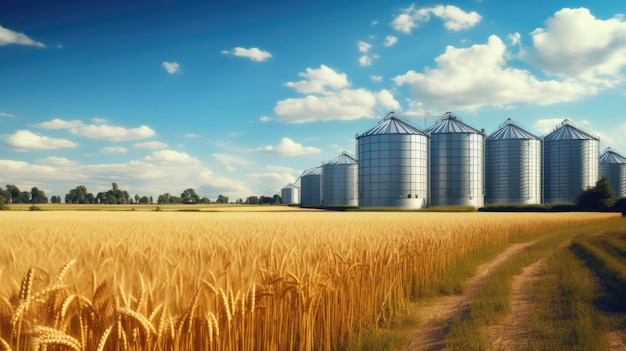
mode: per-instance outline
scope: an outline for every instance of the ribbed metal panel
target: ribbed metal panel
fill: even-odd
[[[322,167],[322,182],[323,186],[322,195],[324,207],[358,207],[358,169],[357,160],[352,156],[344,152],[336,158],[326,163]]]
[[[534,204],[541,203],[541,180],[542,142],[539,138],[516,125],[512,120],[508,119],[500,128],[485,139],[485,203],[511,203]]]
[[[428,203],[428,162],[429,136],[409,123],[399,119],[394,114],[389,114],[380,124],[357,137],[358,161],[358,190],[359,194],[358,203],[360,208],[393,208],[416,209],[426,207]]]
[[[322,189],[323,185],[322,180],[322,166],[304,171],[300,178],[300,207],[322,207]]]
[[[285,187],[281,189],[281,194],[282,204],[286,204],[288,205],[295,204],[299,203],[299,193],[298,189],[295,185],[291,184],[290,184]]]
[[[448,112],[437,122],[426,131],[431,134],[430,145],[430,177],[431,181],[430,194],[430,202],[432,206],[465,205],[479,207],[484,206],[484,132],[475,129],[463,123],[453,114]]]
[[[552,132],[544,137],[544,202],[548,203],[569,202],[574,202],[581,191],[595,185],[599,178],[599,139],[575,126],[570,121],[565,120]]]
[[[600,156],[600,176],[604,176],[609,180],[611,187],[615,192],[617,198],[626,198],[626,158],[609,148]]]

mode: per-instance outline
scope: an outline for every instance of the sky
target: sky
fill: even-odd
[[[207,1],[138,0],[82,1],[4,0],[0,4],[0,185],[12,184],[27,192],[33,186],[63,198],[69,190],[84,184],[92,194],[110,189],[113,182],[132,195],[156,196],[168,192],[177,196],[189,187],[214,201],[222,193],[232,201],[254,195],[273,195],[306,170],[323,164],[345,151],[355,154],[356,136],[375,126],[391,111],[405,116],[421,130],[428,127],[449,110],[472,127],[492,133],[509,118],[535,135],[546,135],[565,119],[600,137],[602,150],[608,147],[626,154],[626,20],[622,1],[538,1],[469,0],[444,2],[367,0]]]

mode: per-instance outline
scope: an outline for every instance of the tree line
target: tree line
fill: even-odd
[[[69,190],[63,199],[65,203],[70,204],[151,204],[155,202],[152,196],[141,196],[137,194],[131,196],[128,191],[120,189],[117,183],[113,182],[111,190],[94,194],[88,191],[87,186],[81,185]],[[26,191],[21,191],[16,185],[6,185],[6,189],[0,188],[0,206],[8,204],[34,204],[61,203],[62,197],[54,194],[49,200],[43,190],[33,187],[30,192]],[[156,202],[158,204],[225,204],[229,203],[229,197],[221,194],[213,202],[207,197],[200,197],[193,188],[186,189],[178,196],[169,193],[165,193],[158,196]],[[244,204],[281,204],[281,198],[278,194],[271,196],[251,196],[245,199],[247,200],[239,199],[233,203]]]

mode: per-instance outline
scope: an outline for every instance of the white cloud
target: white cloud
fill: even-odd
[[[40,159],[37,160],[37,163],[48,164],[60,166],[72,166],[77,165],[77,163],[66,158],[51,156],[48,157]]]
[[[540,119],[536,121],[533,125],[533,127],[540,135],[544,135],[548,134],[558,127],[556,126],[558,125],[566,119],[564,118],[551,118],[547,119]]]
[[[372,20],[371,23],[372,26],[374,26],[378,24],[378,21],[376,20]]]
[[[0,46],[3,46],[11,44],[16,44],[20,45],[33,46],[43,48],[47,47],[43,43],[35,41],[30,38],[26,35],[22,33],[16,32],[6,28],[0,26]]]
[[[372,58],[366,55],[362,55],[359,59],[359,64],[362,66],[370,66],[372,63]]]
[[[624,77],[620,72],[626,64],[626,23],[621,15],[607,20],[596,19],[587,9],[583,8],[574,9],[564,8],[545,21],[546,28],[537,28],[531,34],[534,47],[534,51],[523,53],[523,57],[537,67],[549,73],[564,76],[575,76],[590,82],[607,86],[613,86],[624,81]]]
[[[272,172],[292,173],[294,173],[297,171],[296,170],[290,167],[280,166],[267,165],[265,168],[267,171]]]
[[[319,69],[306,68],[306,72],[299,73],[299,76],[306,79],[296,82],[287,82],[285,85],[301,93],[306,94],[314,93],[323,94],[327,94],[331,93],[326,89],[333,89],[331,90],[341,89],[349,86],[350,84],[345,73],[339,73],[332,69],[322,64]]]
[[[91,119],[93,123],[98,124],[106,124],[108,122],[107,119],[98,117],[94,117]]]
[[[8,113],[0,112],[0,117],[13,118],[17,118],[17,116],[13,114]]]
[[[246,158],[230,154],[220,153],[213,153],[212,156],[219,162],[223,165],[225,170],[230,171],[235,171],[238,169],[235,167],[242,167],[246,168],[251,167],[251,162]]]
[[[138,143],[133,144],[134,147],[140,149],[162,149],[167,147],[168,145],[162,142],[154,141],[150,142]]]
[[[383,45],[386,47],[390,47],[396,44],[398,39],[397,38],[397,37],[390,35],[389,35],[385,37],[385,40]]]
[[[362,41],[358,41],[358,44],[357,42],[359,52],[366,54],[372,47],[372,45],[366,42]]]
[[[309,95],[298,98],[289,98],[277,102],[274,111],[279,121],[286,123],[302,123],[318,121],[341,120],[353,120],[363,118],[370,118],[382,114],[382,110],[401,110],[398,101],[387,99],[392,94],[384,89],[379,92],[373,92],[366,89],[349,89],[350,84],[345,73],[340,74],[324,65],[321,65],[320,69],[314,69],[308,68],[306,73],[299,74],[307,79],[294,83],[289,81],[286,85],[301,93]]]
[[[383,81],[383,77],[379,75],[371,75],[370,78],[372,81],[379,83]]]
[[[521,43],[521,36],[520,34],[516,32],[517,33],[509,34],[508,37],[509,41],[512,46],[515,46]]]
[[[49,150],[63,148],[73,148],[79,145],[67,139],[57,139],[38,135],[26,130],[19,130],[7,137],[7,142],[10,147],[17,151],[34,151]]]
[[[143,160],[150,161],[154,161],[163,163],[178,164],[198,164],[201,162],[196,158],[191,156],[186,153],[182,152],[178,152],[173,150],[162,150],[160,151],[154,151],[151,156],[146,156]]]
[[[128,152],[128,149],[124,147],[118,146],[117,147],[109,146],[110,147],[105,147],[100,150],[102,153],[109,154],[124,154]]]
[[[526,70],[511,68],[506,66],[506,47],[500,38],[492,34],[486,44],[472,46],[468,48],[456,48],[448,45],[445,53],[436,58],[437,68],[426,68],[423,73],[411,71],[393,78],[397,86],[409,85],[413,96],[441,110],[457,109],[466,110],[475,110],[484,106],[504,107],[515,103],[529,103],[541,105],[548,105],[562,102],[573,101],[597,92],[597,88],[572,79],[541,81]]]
[[[180,67],[178,63],[174,62],[162,62],[161,66],[170,74],[172,74],[176,73],[180,71]]]
[[[321,150],[317,148],[309,146],[305,146],[285,137],[281,139],[281,143],[275,146],[270,145],[262,147],[257,148],[256,151],[266,152],[280,156],[296,156],[317,153],[321,152]]]
[[[402,13],[395,18],[392,22],[392,27],[398,31],[408,34],[410,34],[413,28],[416,28],[429,21],[431,15],[441,18],[444,22],[446,29],[454,31],[458,31],[470,28],[476,25],[482,18],[476,11],[466,12],[456,6],[450,5],[439,5],[432,7],[428,7],[416,9],[414,3],[407,8],[402,10]]]
[[[144,125],[136,128],[126,128],[118,126],[105,124],[96,124],[86,125],[80,120],[65,121],[60,119],[53,119],[52,121],[40,123],[35,125],[37,127],[47,129],[68,129],[71,134],[78,135],[91,139],[95,139],[113,141],[123,141],[140,139],[152,137],[156,134],[154,130]],[[97,121],[106,121],[101,119],[97,119]]]
[[[262,195],[271,195],[276,193],[280,193],[280,189],[284,186],[288,184],[296,182],[296,176],[287,172],[275,171],[269,171],[271,172],[257,173],[252,173],[247,176],[247,182],[254,186],[255,188],[260,189]]]
[[[272,57],[272,55],[270,52],[263,50],[254,47],[249,49],[240,47],[237,47],[231,50],[223,50],[221,54],[229,55],[233,55],[239,57],[249,58],[250,60],[260,62],[265,61]]]
[[[79,127],[84,125],[82,121],[76,120],[67,121],[56,118],[53,120],[36,124],[33,126],[40,128],[56,130],[61,129],[70,129]]]
[[[262,122],[268,122],[272,120],[273,118],[268,116],[264,116],[266,115],[262,116],[258,119]]]
[[[193,133],[188,133],[183,136],[186,138],[200,138],[201,136],[201,135]]]

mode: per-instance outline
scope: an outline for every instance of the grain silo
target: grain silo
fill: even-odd
[[[626,197],[626,158],[609,148],[600,156],[600,176],[604,176],[609,180],[611,187],[615,192],[615,195],[617,199]]]
[[[300,177],[300,207],[322,207],[322,167],[317,167],[304,171]]]
[[[507,119],[503,125],[485,139],[485,203],[497,203],[504,204],[508,203],[537,204],[541,203],[541,179],[542,143],[540,138],[528,132],[514,123],[511,119]]]
[[[460,121],[456,115],[447,112],[432,126],[426,131],[430,133],[430,177],[431,181],[430,196],[432,206],[447,206],[462,205],[480,207],[484,205],[484,144],[485,132],[477,130]]]
[[[564,120],[556,129],[544,137],[544,202],[553,203],[574,202],[581,191],[594,186],[599,178],[599,138],[577,127],[568,120]]]
[[[288,185],[282,188],[281,191],[281,203],[284,204],[290,205],[299,203],[299,190],[297,186],[293,184],[288,184]]]
[[[358,188],[359,196],[358,200],[360,208],[394,208],[415,209],[422,208],[428,205],[428,154],[429,136],[414,126],[405,121],[399,119],[394,113],[390,113],[376,126],[357,137],[358,161]]]
[[[322,193],[322,202],[324,207],[354,207],[358,206],[358,171],[357,160],[352,156],[345,152],[343,152],[336,158],[322,165],[322,182],[323,186]]]

